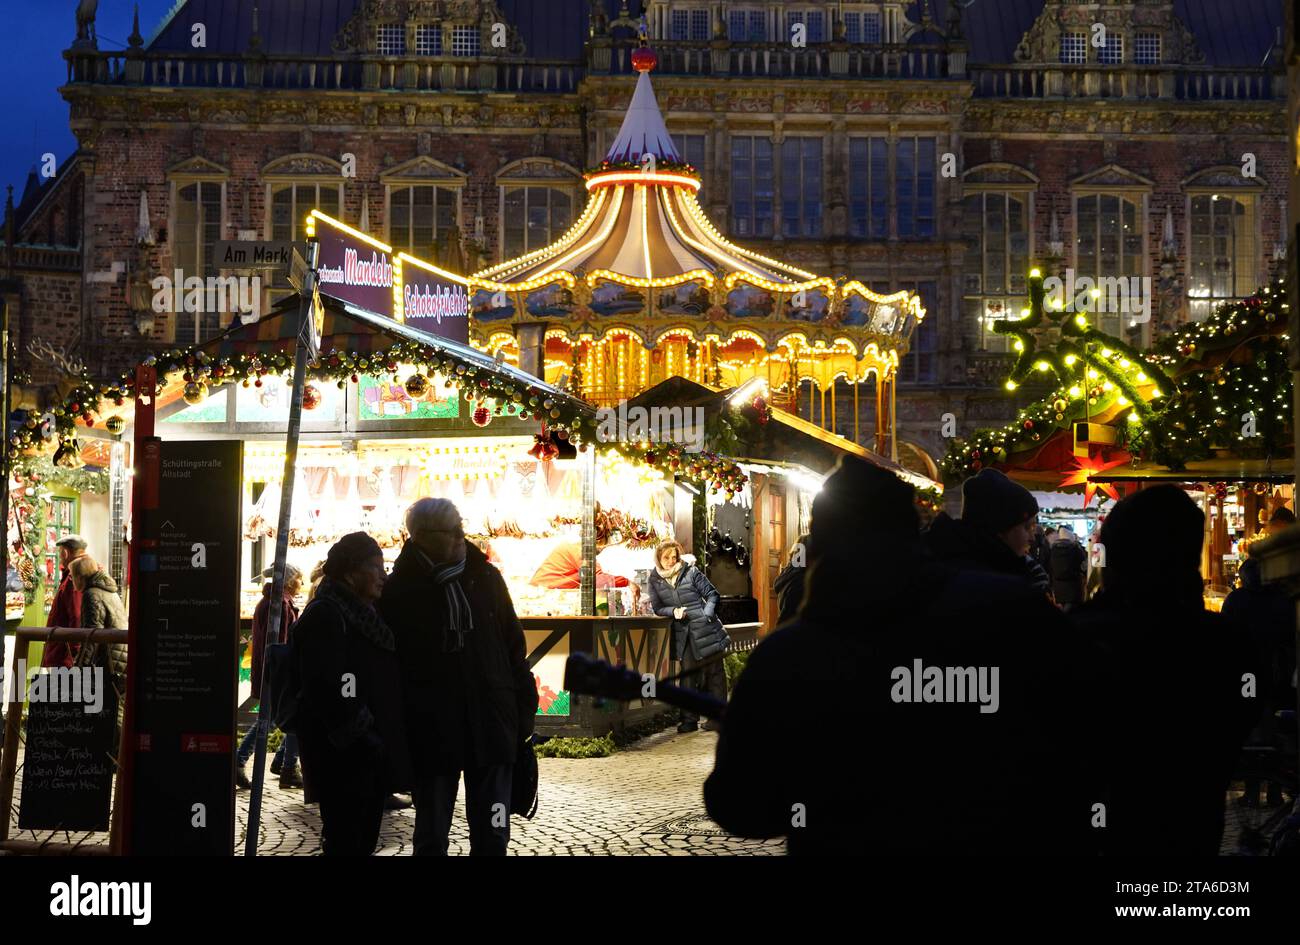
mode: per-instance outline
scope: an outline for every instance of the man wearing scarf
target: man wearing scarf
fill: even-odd
[[[408,537],[378,607],[394,633],[403,675],[403,695],[416,776],[415,855],[445,855],[460,777],[464,773],[471,855],[505,855],[508,843],[512,768],[521,742],[532,734],[538,693],[527,661],[524,635],[503,577],[478,548],[465,540],[460,514],[448,499],[424,498],[414,503],[405,515]]]

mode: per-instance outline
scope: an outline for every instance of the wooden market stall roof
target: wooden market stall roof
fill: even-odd
[[[829,473],[841,455],[853,455],[894,473],[919,488],[942,490],[942,485],[852,441],[824,430],[815,424],[779,408],[770,408],[769,430],[765,430],[745,456],[732,456],[735,460],[771,463],[793,463],[822,474]],[[728,406],[728,398],[737,388],[721,389],[678,376],[667,379],[629,401],[627,406],[703,408],[708,423]]]

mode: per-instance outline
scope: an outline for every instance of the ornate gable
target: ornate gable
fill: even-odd
[[[306,153],[298,153],[277,158],[266,164],[261,170],[260,175],[263,179],[270,180],[289,178],[298,179],[306,177],[321,177],[340,178],[342,171],[342,163],[325,155]]]
[[[1114,30],[1123,36],[1123,62],[1115,66],[1134,64],[1134,35],[1138,32],[1159,34],[1160,40],[1160,64],[1199,64],[1205,60],[1192,32],[1175,12],[1172,0],[1120,0],[1100,7],[1061,0],[1048,0],[1039,16],[1022,38],[1015,52],[1016,62],[1060,64],[1061,34],[1068,32],[1081,32],[1087,35],[1087,58],[1089,65],[1098,63],[1098,48],[1092,45],[1094,25],[1100,23],[1109,31]]]
[[[1089,172],[1071,181],[1070,185],[1071,189],[1086,188],[1150,188],[1154,186],[1154,181],[1114,164],[1109,164],[1099,169]]]
[[[581,172],[572,166],[558,160],[536,157],[530,157],[517,160],[502,167],[497,176],[498,181],[527,181],[576,183],[581,180]]]
[[[1225,190],[1262,190],[1267,188],[1268,184],[1266,180],[1259,177],[1247,178],[1242,173],[1242,168],[1238,165],[1220,165],[1199,170],[1185,178],[1182,182],[1183,188]]]
[[[406,56],[422,55],[416,49],[416,32],[419,27],[450,28],[460,26],[474,26],[480,29],[480,55],[525,55],[526,49],[516,27],[509,22],[494,0],[364,0],[344,24],[331,44],[336,52],[378,53],[378,26],[385,25],[403,26],[406,31]],[[505,47],[494,46],[492,42],[493,26],[498,23],[506,24]],[[450,36],[443,35],[441,55],[450,55]]]
[[[379,176],[384,184],[399,182],[412,183],[426,183],[457,187],[463,186],[469,177],[467,173],[449,165],[427,156],[419,156],[396,165]]]
[[[230,174],[229,169],[205,158],[195,156],[176,163],[167,169],[167,175],[168,179],[185,178],[229,178]]]
[[[962,177],[964,185],[975,186],[986,184],[1016,184],[1032,187],[1038,186],[1039,178],[1025,168],[1005,162],[990,162],[970,168],[963,173]]]

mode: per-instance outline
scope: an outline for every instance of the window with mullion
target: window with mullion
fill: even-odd
[[[934,383],[937,376],[937,366],[939,322],[937,283],[929,280],[912,282],[904,281],[899,283],[898,289],[905,290],[919,296],[926,315],[913,331],[908,352],[899,363],[897,377],[901,384],[915,384]]]
[[[772,142],[766,137],[738,135],[732,137],[732,222],[734,235],[738,237],[772,237],[773,204]]]
[[[671,134],[672,140],[680,158],[686,163],[694,167],[697,172],[703,173],[705,162],[705,135],[685,134]]]
[[[935,140],[931,138],[909,138],[898,139],[896,157],[897,235],[901,238],[925,238],[934,236]]]
[[[1189,284],[1188,289],[1190,316],[1194,321],[1202,321],[1210,315],[1215,307],[1224,302],[1253,294],[1256,278],[1254,195],[1198,194],[1191,197],[1190,206]]]
[[[388,242],[396,248],[427,261],[435,261],[438,240],[456,221],[457,190],[433,185],[411,185],[390,187],[390,217]]]
[[[406,53],[405,27],[400,24],[377,24],[376,29],[377,51],[380,55],[391,56],[400,56]]]
[[[747,9],[730,9],[727,15],[728,39],[734,42],[762,42],[766,40],[766,19],[763,10]]]
[[[1098,51],[1098,62],[1105,64],[1121,64],[1123,60],[1123,35],[1113,31],[1108,31],[1105,37],[1105,43]]]
[[[572,193],[563,189],[541,186],[526,186],[507,189],[505,193],[505,208],[503,232],[503,258],[512,259],[556,241],[566,232],[572,223]]]
[[[217,181],[199,181],[176,186],[175,230],[171,235],[173,260],[176,267],[182,271],[184,278],[197,277],[205,279],[218,273],[213,261],[215,243],[223,237],[221,217],[224,183]],[[177,312],[176,341],[198,343],[219,333],[221,313],[216,310],[194,313]],[[189,324],[182,322],[190,314],[195,315],[191,334]],[[216,308],[205,304],[204,308]]]
[[[979,346],[981,350],[1000,352],[1007,351],[1008,338],[993,331],[993,324],[1023,303],[1029,259],[1029,194],[1025,192],[990,192],[967,193],[963,201],[962,234],[967,246],[963,292],[967,308],[979,326]]]
[[[1087,60],[1087,49],[1088,35],[1083,32],[1070,32],[1061,34],[1060,41],[1060,61],[1064,64],[1085,64]]]
[[[318,209],[334,218],[339,218],[341,184],[324,185],[304,182],[273,185],[271,199],[271,217],[270,236],[271,240],[298,241],[305,239],[305,218],[312,209]],[[284,271],[276,271],[271,281],[272,301],[277,301],[285,295],[291,286]]]
[[[1118,194],[1089,194],[1076,196],[1075,203],[1076,241],[1076,271],[1079,277],[1086,276],[1096,281],[1103,278],[1125,278],[1140,277],[1144,274],[1142,224],[1140,217],[1140,198]],[[1116,310],[1096,313],[1096,326],[1104,332],[1118,336],[1122,333],[1121,313]]]
[[[810,43],[826,41],[824,12],[819,10],[804,9],[800,10],[788,10],[786,17],[786,40],[791,39],[794,25],[798,23],[803,23],[805,27],[805,40]]]
[[[821,235],[822,203],[822,140],[818,138],[789,137],[782,144],[783,177],[782,186],[782,233],[789,237],[815,237]]]
[[[882,136],[850,138],[850,235],[859,238],[884,239],[888,237],[888,162],[887,139]]]

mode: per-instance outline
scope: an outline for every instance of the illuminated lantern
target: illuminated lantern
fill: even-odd
[[[183,398],[188,405],[193,406],[203,402],[206,398],[208,393],[207,385],[199,382],[191,382],[186,384],[183,393]]]
[[[307,384],[303,390],[303,410],[312,410],[316,409],[320,406],[322,399],[321,391],[313,385]]]
[[[414,374],[405,381],[404,387],[408,395],[414,399],[418,399],[424,396],[428,390],[428,380],[423,374]]]

